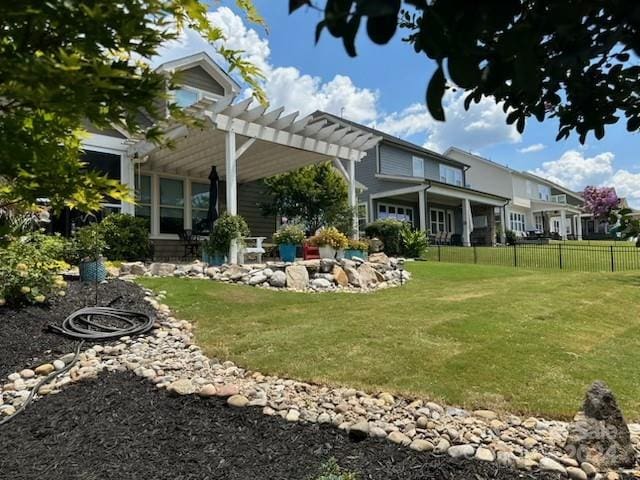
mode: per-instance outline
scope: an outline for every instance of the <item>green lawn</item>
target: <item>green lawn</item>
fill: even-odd
[[[419,395],[468,407],[482,407],[563,418],[571,416],[580,405],[586,386],[596,378],[609,382],[629,419],[640,419],[640,315],[640,273],[584,273],[527,271],[513,268],[424,262],[408,264],[415,278],[405,286],[372,294],[308,294],[270,291],[203,280],[168,278],[144,278],[139,281],[150,288],[167,291],[167,301],[179,317],[197,322],[196,338],[209,355],[230,359],[250,369],[307,380]]]

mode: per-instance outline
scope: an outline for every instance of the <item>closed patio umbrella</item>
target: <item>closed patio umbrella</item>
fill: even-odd
[[[216,167],[212,165],[211,171],[208,177],[210,181],[209,196],[209,202],[207,216],[207,224],[209,228],[209,231],[211,231],[213,224],[219,216],[218,207],[218,202],[219,178]]]

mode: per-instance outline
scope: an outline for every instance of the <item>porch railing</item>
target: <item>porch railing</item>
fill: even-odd
[[[546,245],[526,244],[498,247],[490,247],[476,246],[470,247],[435,245],[430,246],[426,258],[431,261],[455,263],[478,264],[501,266],[509,266],[517,268],[590,272],[619,272],[640,270],[640,249],[632,245],[624,246],[611,245],[599,246],[587,245],[583,246],[570,244],[559,243]]]

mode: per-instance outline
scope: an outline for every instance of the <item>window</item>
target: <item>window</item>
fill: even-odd
[[[135,175],[135,191],[136,195],[135,216],[147,219],[150,228],[151,222],[151,197],[152,193],[151,184],[151,177],[147,175]]]
[[[440,209],[430,209],[430,232],[433,233],[446,232],[447,230],[446,222],[445,211]]]
[[[452,185],[463,186],[463,179],[462,170],[458,168],[452,167],[448,165],[440,164],[440,181]]]
[[[185,108],[191,106],[199,100],[199,95],[197,91],[189,89],[183,88],[179,88],[174,91],[174,95],[175,103],[180,107]]]
[[[117,180],[121,180],[121,156],[118,154],[101,152],[97,151],[87,150],[82,154],[81,160],[87,164],[87,169],[98,173],[102,175],[106,175],[109,179]],[[112,213],[120,211],[120,207],[121,201],[105,196],[103,205],[104,209]]]
[[[424,170],[424,161],[422,158],[414,156],[412,159],[413,176],[416,177],[423,178],[425,177]]]
[[[207,218],[209,203],[209,184],[203,183],[197,183],[193,182],[191,185],[191,203],[192,229],[196,232],[209,232],[209,227],[207,223]]]
[[[378,218],[384,219],[385,218],[389,218],[407,222],[413,225],[413,208],[404,206],[384,204],[378,204]]]
[[[474,229],[475,228],[486,228],[488,225],[488,220],[487,216],[474,216],[472,219]]]
[[[160,194],[159,203],[160,209],[159,230],[161,234],[177,234],[184,229],[184,185],[183,180],[163,178],[159,178]]]
[[[551,194],[551,190],[550,187],[542,185],[538,185],[538,199],[546,201],[550,201]]]
[[[539,232],[543,232],[544,230],[544,218],[542,214],[535,214],[534,217],[535,226],[535,230]]]
[[[525,218],[524,214],[514,212],[510,212],[510,230],[517,232],[525,232],[526,228]]]
[[[358,228],[359,232],[364,232],[365,227],[368,223],[368,207],[366,203],[360,203],[357,208],[358,218]]]

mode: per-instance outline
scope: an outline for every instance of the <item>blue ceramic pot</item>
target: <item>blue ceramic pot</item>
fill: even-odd
[[[101,259],[97,261],[84,261],[80,262],[79,267],[80,280],[84,282],[101,282],[105,280],[107,276],[107,271],[105,266]]]
[[[204,252],[202,254],[202,261],[210,266],[220,266],[224,264],[226,259],[225,255],[218,252],[211,255]]]
[[[282,261],[287,262],[294,262],[296,257],[296,245],[290,244],[279,244],[279,254]]]

